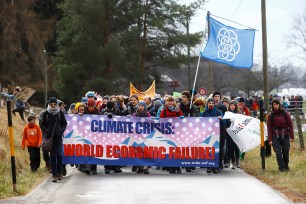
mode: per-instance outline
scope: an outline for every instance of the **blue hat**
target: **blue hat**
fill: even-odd
[[[82,97],[81,102],[82,103],[87,103],[88,100],[87,97]]]
[[[95,95],[93,91],[89,91],[86,93],[86,97],[95,97]]]
[[[143,101],[139,101],[138,105],[142,105],[142,106],[146,107],[146,103]]]

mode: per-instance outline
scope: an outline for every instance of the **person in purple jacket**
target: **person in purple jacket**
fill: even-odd
[[[272,111],[269,117],[268,118],[267,124],[268,132],[268,140],[270,145],[273,146],[274,152],[275,152],[279,170],[280,172],[289,171],[289,160],[290,140],[294,142],[294,134],[292,121],[289,113],[285,111],[280,102],[279,99],[273,99],[271,105],[272,103]]]

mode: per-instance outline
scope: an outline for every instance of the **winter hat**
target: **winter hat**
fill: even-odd
[[[98,106],[104,102],[101,101],[96,101],[96,106]]]
[[[82,103],[87,103],[88,100],[87,97],[82,97],[81,102]]]
[[[214,99],[215,95],[219,95],[221,98],[221,96],[220,92],[217,91],[213,93],[213,97]]]
[[[69,110],[71,110],[75,109],[76,105],[76,103],[72,103],[69,108]]]
[[[214,102],[214,99],[212,98],[208,98],[207,100],[207,104],[211,102],[215,103]]]
[[[186,96],[189,100],[191,98],[191,94],[187,91],[184,91],[180,94]]]
[[[56,97],[50,97],[49,100],[49,104],[52,103],[56,103],[57,105],[57,101]]]
[[[104,97],[103,95],[103,101],[104,99],[109,100],[110,96],[109,95],[105,95]]]
[[[161,95],[159,94],[155,94],[154,99],[156,100],[157,99],[161,99]]]
[[[85,96],[88,98],[89,97],[93,97],[94,99],[95,95],[93,91],[88,91]]]
[[[87,105],[88,106],[95,106],[95,100],[90,98],[89,100],[88,98]]]
[[[57,103],[60,107],[63,103],[64,102],[58,99],[57,98]]]
[[[223,97],[222,100],[222,102],[225,102],[229,103],[229,99],[227,97]]]
[[[245,99],[242,97],[240,97],[239,100],[239,102],[245,102]]]
[[[154,104],[155,109],[159,109],[162,105],[163,106],[162,102],[160,100],[156,100],[154,103]]]
[[[138,105],[142,105],[142,106],[146,107],[146,105],[144,101],[139,101]]]

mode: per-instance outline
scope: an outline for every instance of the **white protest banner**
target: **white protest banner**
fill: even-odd
[[[230,119],[231,121],[231,125],[227,130],[228,134],[229,134],[242,152],[246,152],[255,148],[260,145],[261,141],[260,132],[260,120],[256,118],[251,117],[240,114],[230,113],[232,112],[226,112],[223,118],[224,119]],[[265,139],[267,136],[267,127],[265,123],[264,125],[264,131]]]

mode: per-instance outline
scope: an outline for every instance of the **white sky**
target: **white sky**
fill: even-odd
[[[296,66],[302,68],[306,67],[300,59],[294,56],[300,53],[292,49],[288,49],[286,36],[290,36],[292,30],[294,19],[297,15],[302,15],[306,7],[306,0],[266,0],[267,33],[268,48],[269,56],[269,63],[276,64],[285,64],[289,62]],[[253,28],[257,30],[255,34],[254,53],[254,62],[262,64],[262,51],[261,6],[261,0],[208,0],[203,9],[199,11],[197,16],[193,18],[190,24],[190,31],[192,32],[203,31],[206,23],[206,15],[208,10],[213,15],[219,16],[223,18],[226,18],[239,23]],[[215,19],[225,24],[240,28],[242,26],[231,24],[230,22],[217,18]],[[181,3],[189,3],[194,0],[180,0]]]

